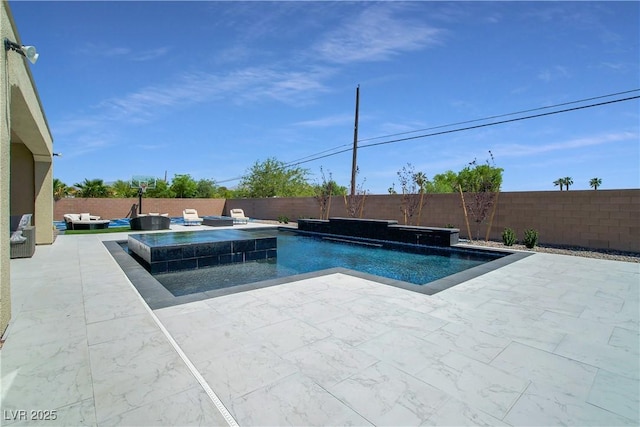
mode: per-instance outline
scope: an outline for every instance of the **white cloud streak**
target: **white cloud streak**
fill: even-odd
[[[621,132],[617,133],[611,133],[594,136],[573,139],[547,144],[526,145],[522,144],[515,144],[497,145],[492,151],[501,157],[516,157],[529,156],[557,151],[564,150],[573,150],[588,147],[627,141],[633,141],[637,143],[639,136],[636,132]]]
[[[325,37],[313,46],[312,51],[321,58],[329,62],[342,64],[356,62],[383,61],[403,52],[418,50],[430,45],[438,43],[441,30],[430,27],[417,20],[399,19],[394,16],[395,8],[385,4],[381,7],[377,6],[369,7],[360,15],[354,19],[349,17],[345,25],[325,35]]]

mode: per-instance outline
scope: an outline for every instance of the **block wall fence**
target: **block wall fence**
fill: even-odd
[[[501,241],[501,234],[505,227],[512,228],[521,241],[525,229],[532,228],[539,232],[539,243],[544,244],[568,245],[592,248],[640,252],[640,189],[623,190],[583,190],[527,192],[504,192],[499,195],[489,239]],[[171,216],[182,216],[183,208],[196,208],[200,216],[213,215],[228,215],[229,209],[240,208],[251,218],[273,220],[285,215],[293,222],[300,218],[320,218],[321,213],[318,202],[312,197],[295,198],[237,199],[143,199],[143,212],[167,213]],[[460,194],[430,194],[425,197],[425,202],[418,225],[441,227],[452,225],[460,230],[461,238],[468,238]],[[63,199],[56,202],[54,219],[61,220],[64,213],[89,212],[105,218],[122,218],[127,216],[137,199]],[[365,199],[362,217],[376,219],[392,219],[404,223],[400,207],[401,195],[367,195]],[[347,217],[343,196],[334,196],[331,201],[330,216]],[[488,222],[478,224],[469,216],[472,238],[485,238]],[[417,224],[419,219],[414,217],[411,222]]]

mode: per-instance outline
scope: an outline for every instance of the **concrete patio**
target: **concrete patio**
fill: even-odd
[[[33,258],[11,260],[12,320],[0,353],[2,385],[2,425],[10,425],[560,425],[640,425],[639,264],[544,254],[535,254],[432,296],[425,295],[340,273],[153,310],[149,308],[106,249],[101,240],[122,240],[125,234],[60,235],[52,246],[38,246]],[[56,420],[37,421],[48,414]]]

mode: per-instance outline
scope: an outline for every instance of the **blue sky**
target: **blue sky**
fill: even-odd
[[[639,33],[640,2],[47,2],[13,1],[9,2],[23,44],[36,46],[41,57],[31,68],[54,139],[54,151],[64,155],[54,158],[54,176],[69,185],[88,179],[129,180],[134,175],[172,176],[183,173],[233,187],[255,162],[273,157],[286,163],[352,146],[356,87],[360,84],[358,182],[372,194],[384,194],[397,180],[397,171],[409,163],[429,177],[450,169],[457,172],[476,157],[482,163],[493,153],[496,166],[504,168],[503,191],[558,190],[551,183],[559,177],[572,176],[575,189],[588,189],[591,177],[602,178],[602,189],[640,188],[640,103],[638,99],[476,129],[368,147],[370,144],[640,95],[639,91],[565,106],[436,129],[430,128],[639,89],[640,63]],[[310,181],[320,181],[321,168],[342,185],[350,185],[351,151],[300,164],[311,172]]]

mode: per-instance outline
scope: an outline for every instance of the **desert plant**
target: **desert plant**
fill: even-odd
[[[516,242],[516,235],[514,231],[510,228],[505,228],[502,234],[502,239],[505,246],[511,246],[515,244]]]
[[[280,215],[279,217],[278,215],[278,222],[281,223],[287,224],[289,223],[289,219],[288,217],[284,215]]]
[[[524,235],[523,242],[527,248],[531,249],[535,247],[538,241],[538,231],[537,231],[533,229],[528,229],[524,231]]]

